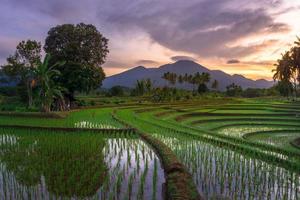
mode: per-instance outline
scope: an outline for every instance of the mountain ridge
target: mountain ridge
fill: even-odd
[[[156,68],[147,68],[143,66],[138,66],[121,73],[108,77],[104,80],[102,88],[110,88],[117,85],[133,88],[137,80],[145,79],[150,78],[154,83],[155,87],[160,87],[168,85],[167,81],[166,81],[161,78],[164,73],[169,72],[175,73],[179,75],[190,74],[201,73],[206,72],[211,75],[211,82],[214,80],[218,80],[219,84],[219,90],[225,90],[227,85],[234,83],[239,85],[243,88],[267,88],[271,87],[274,83],[273,81],[268,81],[264,79],[253,80],[245,77],[243,75],[237,74],[231,75],[226,73],[221,70],[211,70],[202,65],[190,60],[181,60],[174,63],[167,64],[160,66]],[[190,89],[193,87],[191,85],[186,83],[182,84],[177,83],[175,86],[179,88],[186,89]],[[210,83],[207,85],[210,86]]]

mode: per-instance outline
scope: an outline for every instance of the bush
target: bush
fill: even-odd
[[[252,88],[248,88],[242,92],[242,97],[251,98],[264,96],[264,91],[265,91],[264,89]]]
[[[124,96],[124,92],[123,87],[119,86],[116,86],[112,87],[109,91],[110,95],[113,96]]]
[[[22,106],[18,104],[5,104],[0,106],[0,111],[7,111],[11,112],[13,111],[24,112],[29,110],[25,107],[27,106]]]
[[[16,96],[17,94],[17,88],[15,87],[10,87],[6,86],[8,87],[0,87],[0,94],[4,96]]]
[[[232,97],[236,96],[240,96],[242,92],[242,87],[238,85],[237,85],[234,83],[231,84],[226,87],[226,92],[227,96]]]
[[[199,84],[198,89],[198,93],[201,94],[205,93],[209,91],[208,86],[207,88],[206,84],[202,83],[203,84]]]
[[[91,102],[90,100],[90,105],[93,106],[97,105],[96,104],[96,103],[93,99]]]

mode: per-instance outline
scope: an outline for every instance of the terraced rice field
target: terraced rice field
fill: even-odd
[[[134,133],[121,131],[109,132],[80,132],[72,133],[61,131],[36,131],[20,129],[13,129],[1,128],[0,134],[0,199],[60,199],[64,198],[81,199],[162,199],[162,184],[165,182],[164,175],[159,159],[152,149],[136,136]]]
[[[197,132],[207,132],[224,135],[231,137],[236,137],[248,139],[247,135],[251,135],[251,141],[256,142],[266,142],[259,137],[265,133],[270,136],[272,131],[276,132],[273,137],[278,138],[278,130],[282,132],[279,140],[273,145],[291,149],[290,143],[296,138],[300,137],[300,106],[295,103],[282,103],[280,104],[276,103],[272,104],[252,103],[254,102],[246,104],[235,104],[237,105],[228,104],[221,106],[207,106],[203,107],[196,105],[192,108],[188,108],[183,105],[182,107],[177,107],[175,111],[171,108],[167,109],[163,108],[154,112],[142,114],[148,118],[152,117],[162,122],[176,124],[183,127],[187,126]],[[293,151],[299,151],[299,148],[294,148]]]
[[[170,146],[175,153],[188,168],[193,176],[195,182],[199,191],[209,199],[218,198],[225,199],[295,199],[299,198],[300,179],[298,174],[272,164],[236,152],[229,149],[216,146],[203,142],[194,138],[182,137],[180,134],[172,133],[166,134],[158,134],[155,136]]]
[[[148,135],[165,144],[186,168],[191,175],[193,183],[202,197],[208,199],[238,199],[277,200],[281,199],[296,200],[300,199],[300,104],[280,101],[276,102],[249,100],[232,101],[216,102],[196,102],[152,105],[148,104],[138,104],[131,106],[99,108],[74,111],[61,118],[48,118],[6,115],[0,115],[1,136],[1,170],[2,174],[0,191],[4,194],[1,198],[8,199],[12,195],[19,197],[26,195],[34,195],[40,199],[55,198],[124,199],[163,199],[165,194],[162,184],[166,181],[168,170],[164,170],[162,160],[169,160],[160,156],[140,138],[138,132]],[[52,179],[46,176],[55,172],[44,164],[61,157],[62,162],[53,163],[54,168],[61,169]],[[21,157],[25,155],[32,160],[40,164],[31,166]],[[72,154],[90,160],[89,164],[79,165],[83,161]],[[26,178],[19,175],[20,169],[28,171]],[[74,172],[65,172],[65,165],[70,165]],[[51,128],[40,132],[32,127]],[[53,127],[60,128],[72,128],[67,131],[58,129],[53,132]],[[95,130],[106,132],[94,134]],[[78,179],[78,172],[84,175]],[[57,147],[57,152],[50,147]],[[25,182],[34,183],[26,186]],[[73,180],[82,180],[77,183]],[[157,151],[161,146],[156,146]],[[25,152],[31,152],[27,156]],[[89,186],[84,189],[84,185]]]
[[[175,108],[163,106],[152,109],[125,109],[117,112],[120,117],[127,120],[134,126],[150,133],[168,145],[188,168],[193,177],[199,192],[209,199],[217,198],[238,199],[300,199],[300,148],[292,142],[300,138],[300,108],[297,104],[284,103],[280,104],[264,104],[252,102],[245,104],[214,106],[203,106],[195,104],[194,107],[183,105]]]

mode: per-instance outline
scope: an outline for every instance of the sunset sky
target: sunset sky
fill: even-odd
[[[75,0],[0,0],[0,64],[4,64],[7,56],[13,53],[18,42],[22,40],[33,39],[43,42],[50,28],[59,24],[68,23],[87,23],[94,24],[102,34],[110,40],[109,45],[110,53],[104,68],[107,75],[118,73],[139,65],[150,67],[155,67],[182,59],[191,59],[211,69],[219,69],[231,74],[241,74],[247,77],[255,79],[262,78],[271,79],[274,61],[286,50],[292,45],[297,35],[300,36],[300,0]]]

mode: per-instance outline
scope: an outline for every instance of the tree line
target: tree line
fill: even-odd
[[[193,91],[195,91],[195,86],[198,86],[198,90],[197,88],[198,93],[204,93],[208,91],[208,90],[207,84],[210,82],[211,78],[210,74],[205,72],[201,73],[198,72],[192,75],[193,74],[187,74],[187,73],[183,75],[178,75],[175,73],[167,72],[163,74],[162,78],[167,81],[170,85],[174,86],[177,83],[181,84],[186,83],[191,84],[193,87]],[[214,80],[212,83],[211,88],[217,90],[219,84],[217,80]]]
[[[70,24],[59,25],[50,29],[44,43],[43,49],[46,55],[42,61],[42,46],[41,42],[31,40],[21,41],[17,46],[14,54],[10,55],[7,59],[7,63],[1,67],[2,73],[12,81],[17,82],[18,92],[19,96],[26,102],[28,107],[39,106],[41,111],[48,112],[52,110],[67,110],[74,106],[75,98],[75,92],[88,92],[101,86],[101,84],[105,77],[105,74],[101,66],[104,64],[106,57],[109,52],[108,47],[108,40],[99,32],[95,26],[88,24],[81,23],[76,25]]]
[[[135,87],[133,89],[127,88],[126,94],[124,91],[125,88],[120,86],[115,86],[111,88],[107,93],[111,96],[147,96],[151,98],[155,101],[164,101],[186,99],[191,99],[199,95],[204,95],[216,97],[218,96],[239,97],[244,97],[248,98],[268,96],[278,96],[279,92],[277,86],[272,87],[267,89],[251,88],[243,89],[239,84],[233,83],[227,85],[225,91],[219,91],[219,83],[216,79],[210,82],[210,75],[207,73],[196,73],[193,75],[183,74],[185,75],[179,75],[175,73],[169,72],[165,72],[161,77],[167,81],[167,85],[162,87],[156,87],[154,82],[149,78],[136,81]],[[193,85],[193,90],[178,89],[175,84],[182,84],[187,83]],[[207,85],[210,83],[210,91]],[[194,86],[199,86],[196,90]]]

